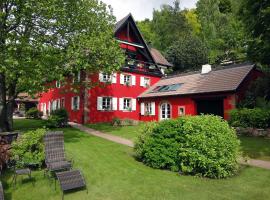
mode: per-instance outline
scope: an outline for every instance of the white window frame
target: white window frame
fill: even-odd
[[[132,98],[123,98],[123,110],[126,111],[132,111]]]
[[[104,82],[105,83],[113,81],[112,80],[112,75],[104,72],[101,72],[99,76],[99,78],[100,82]]]
[[[179,106],[178,109],[178,116],[185,116],[186,114],[186,110],[185,106]],[[182,110],[182,111],[181,112],[181,110]]]
[[[147,87],[145,88],[150,87],[151,81],[152,80],[148,77],[141,77],[140,80],[140,86],[143,87]]]
[[[152,115],[152,104],[150,102],[146,102],[148,103],[145,103],[145,115]]]
[[[78,96],[74,96],[73,98],[72,96],[71,105],[71,109],[74,111],[79,111],[80,109],[80,97]],[[75,99],[77,98],[77,103],[75,106],[74,102],[75,104]]]
[[[129,85],[129,87],[132,83],[132,76],[128,74],[124,74],[123,78],[124,84],[125,85]]]
[[[112,97],[102,97],[102,108],[101,106],[102,110],[107,111],[112,111],[113,109],[113,102]]]
[[[61,88],[61,82],[60,81],[56,81],[55,85],[57,89],[58,88]]]
[[[60,108],[65,108],[65,98],[63,98],[65,97],[61,98],[60,103]]]
[[[171,118],[172,114],[172,107],[170,103],[168,102],[164,102],[160,104],[160,120],[172,119]],[[163,116],[163,109],[164,107],[164,112],[165,112]]]

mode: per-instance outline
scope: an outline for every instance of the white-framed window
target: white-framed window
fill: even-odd
[[[150,115],[154,116],[155,114],[155,102],[142,102],[141,105],[141,115],[149,116]]]
[[[160,119],[162,120],[166,119],[170,119],[171,117],[171,106],[170,104],[166,102],[167,103],[162,103],[160,106]]]
[[[136,84],[136,76],[129,74],[121,74],[120,77],[120,84],[126,85],[129,86],[135,86]]]
[[[72,110],[76,111],[80,109],[80,97],[78,96],[74,96],[76,97],[72,97],[71,108]]]
[[[110,74],[101,72],[99,76],[99,77],[100,82],[110,82],[111,80],[111,75]]]
[[[124,84],[127,85],[131,85],[131,75],[124,75]]]
[[[117,110],[117,98],[111,97],[98,97],[97,100],[97,110],[104,111],[112,111]]]
[[[185,114],[185,106],[179,106],[178,109],[178,116],[184,116]]]
[[[151,103],[147,102],[149,103],[145,103],[145,114],[147,115],[151,115],[152,113],[152,107]]]
[[[61,98],[60,108],[61,106],[61,108],[65,108],[65,98]]]
[[[130,111],[132,110],[132,99],[130,98],[124,98],[123,101],[123,110]]]
[[[81,80],[81,73],[79,70],[78,72],[74,74],[73,81],[73,83],[79,83]]]
[[[150,80],[151,82],[150,78],[145,77],[141,77],[140,80],[140,86],[145,87],[150,87],[150,82],[151,84]]]
[[[102,100],[102,110],[112,110],[112,98],[110,97],[103,97]]]
[[[52,106],[51,110],[53,111],[57,110],[58,101],[57,100],[53,100],[52,102]]]
[[[58,99],[56,101],[56,109],[60,109],[61,107],[61,101],[62,100]]]
[[[61,86],[61,82],[60,81],[56,81],[56,88],[60,88]]]

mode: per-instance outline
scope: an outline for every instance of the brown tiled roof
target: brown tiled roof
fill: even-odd
[[[254,65],[248,64],[244,64],[242,65],[232,66],[217,70],[213,70],[207,74],[202,74],[199,72],[192,74],[180,74],[176,76],[172,77],[168,77],[160,80],[159,82],[152,86],[146,91],[139,96],[139,98],[153,97],[166,96],[180,95],[195,94],[218,92],[235,91],[249,73],[254,67]],[[168,85],[177,84],[179,83],[183,84],[175,91],[159,92],[152,92],[156,87],[161,86]]]
[[[151,48],[150,50],[153,57],[156,63],[162,65],[172,67],[173,65],[167,61],[165,57],[156,49],[155,48]]]

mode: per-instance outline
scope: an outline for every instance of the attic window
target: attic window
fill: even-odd
[[[151,93],[165,92],[174,91],[175,91],[180,88],[183,84],[184,83],[177,83],[179,84],[166,85],[162,86],[158,86],[151,91]]]

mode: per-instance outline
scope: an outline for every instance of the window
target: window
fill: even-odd
[[[80,100],[79,96],[74,96],[76,97],[72,97],[72,103],[71,107],[72,105],[72,110],[76,111],[79,110],[80,106]]]
[[[56,81],[56,88],[60,88],[61,86],[61,82],[60,81]]]
[[[112,110],[112,98],[110,97],[103,97],[102,100],[102,110]]]
[[[160,110],[160,118],[161,120],[166,119],[170,119],[171,117],[171,105],[168,103],[163,103],[162,105],[161,103]]]
[[[150,78],[142,77],[141,78],[140,82],[141,80],[140,85],[140,86],[145,87],[149,87],[150,85]]]
[[[132,110],[131,103],[132,105],[131,101],[133,101],[129,98],[124,98],[123,103],[123,108],[124,110],[128,110],[131,111]]]
[[[60,99],[57,99],[56,102],[56,109],[60,109]]]
[[[61,100],[60,107],[63,108],[65,107],[65,98],[62,98]]]
[[[168,85],[158,86],[151,91],[151,93],[164,92],[175,91],[180,88],[183,84],[184,83],[180,83],[176,84]]]
[[[144,78],[144,85],[145,87],[149,87],[150,85],[150,78]]]
[[[111,76],[110,74],[106,73],[100,73],[100,77],[99,78],[101,82],[110,82],[112,77]]]
[[[81,79],[81,72],[80,71],[74,74],[73,83],[79,83]]]
[[[124,84],[127,85],[131,85],[131,76],[129,75],[124,75]]]
[[[148,115],[152,115],[152,107],[151,103],[145,103],[145,114]]]
[[[185,114],[185,107],[184,106],[180,106],[179,108],[178,106],[178,116],[184,116]]]

